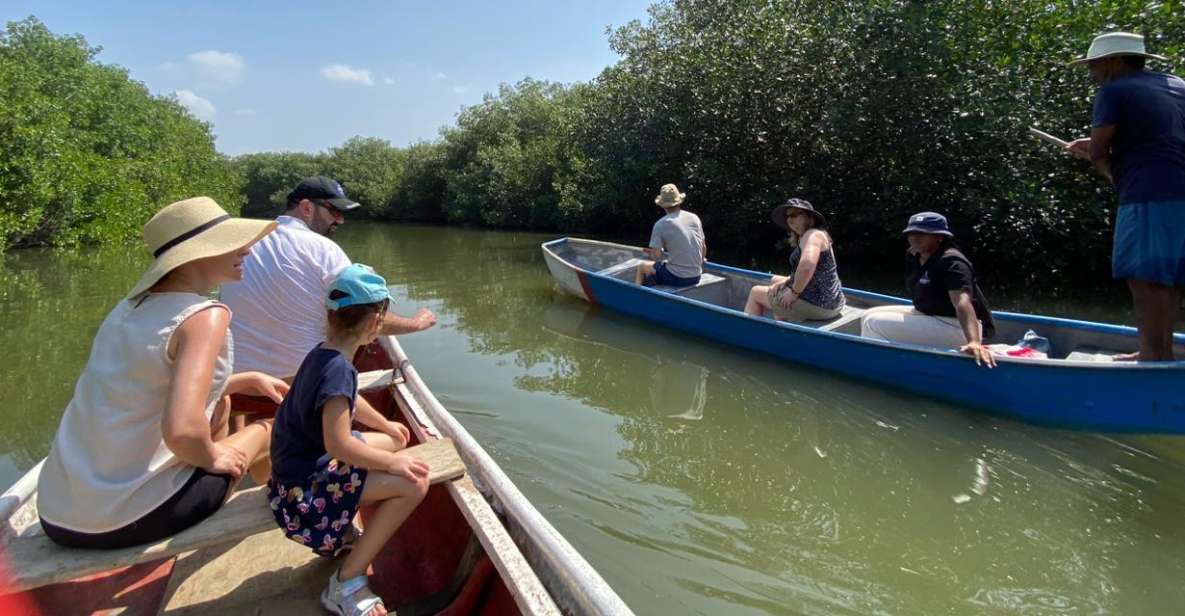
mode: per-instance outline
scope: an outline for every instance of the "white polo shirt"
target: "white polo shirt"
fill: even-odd
[[[252,247],[251,254],[244,260],[242,281],[221,285],[221,299],[232,311],[231,330],[235,340],[234,372],[259,371],[281,378],[293,377],[308,352],[326,339],[326,299],[330,283],[352,262],[334,241],[313,231],[301,219],[280,215],[277,228]]]

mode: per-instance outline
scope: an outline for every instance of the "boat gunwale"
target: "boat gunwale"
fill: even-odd
[[[517,526],[530,544],[526,549],[518,548],[538,577],[540,569],[558,572],[564,575],[558,581],[575,592],[568,592],[560,602],[555,590],[543,584],[553,599],[580,614],[613,614],[628,615],[634,613],[595,569],[521,492],[517,486],[469,432],[439,401],[423,381],[394,336],[386,336],[378,339],[403,378],[403,382],[426,412],[438,431],[452,439],[468,470],[468,475],[487,499],[493,500],[500,513]]]
[[[568,243],[598,245],[640,252],[640,248],[604,241],[566,237],[546,242],[541,245],[547,254],[574,271],[639,292],[649,293],[652,298],[668,301],[684,302],[700,308],[705,308],[729,317],[763,321],[770,326],[783,328],[798,333],[810,334],[905,351],[973,361],[973,358],[954,349],[943,349],[910,343],[876,340],[843,332],[823,330],[786,321],[776,321],[745,314],[741,311],[688,297],[638,285],[579,266],[558,255],[551,247]],[[1107,362],[1046,358],[1026,358],[997,356],[997,364],[1013,364],[1027,368],[1111,370],[1146,372],[1163,371],[1185,371],[1185,360],[1145,362]],[[1136,329],[1131,327],[1056,317],[997,311],[992,311],[993,316],[1012,322],[1043,324],[1065,328],[1135,337]],[[768,280],[771,274],[710,262],[704,263],[707,269],[727,274],[731,273],[759,280]],[[870,299],[900,305],[911,304],[907,299],[845,287],[842,292],[864,299]],[[1185,345],[1185,334],[1175,333],[1174,341]]]

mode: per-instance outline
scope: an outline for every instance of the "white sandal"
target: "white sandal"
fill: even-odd
[[[377,607],[385,607],[383,601],[369,589],[366,575],[360,575],[343,581],[339,581],[340,568],[332,574],[328,585],[321,595],[321,603],[330,612],[339,616],[367,616]],[[387,612],[392,616],[396,613],[392,611]]]

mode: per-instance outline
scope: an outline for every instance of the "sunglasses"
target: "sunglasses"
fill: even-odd
[[[313,203],[328,210],[333,213],[345,216],[346,212],[334,206],[327,201],[317,200],[312,200]]]

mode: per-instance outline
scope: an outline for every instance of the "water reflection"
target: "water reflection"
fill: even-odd
[[[608,460],[581,469],[579,494],[551,493],[568,508],[597,507],[597,516],[573,515],[598,544],[606,542],[655,570],[672,572],[644,586],[665,588],[680,609],[755,613],[979,612],[986,610],[1062,612],[1164,608],[1185,597],[1180,591],[1138,600],[1115,589],[1148,588],[1145,581],[1182,568],[1177,549],[1185,546],[1173,521],[1185,490],[1176,466],[1086,434],[1046,430],[972,413],[743,353],[603,311],[553,293],[534,246],[515,246],[504,237],[476,242],[492,261],[474,262],[437,296],[477,353],[508,359],[506,376],[517,390],[578,402],[579,406],[549,419],[558,425],[578,421],[579,408],[612,416],[620,442],[611,455],[633,469],[597,474],[597,466],[615,468]],[[558,486],[576,479],[563,471],[538,468],[530,473]],[[434,258],[449,264],[454,257],[433,251]],[[604,448],[599,444],[583,453],[591,458]],[[516,421],[509,411],[501,409],[503,423]],[[584,439],[605,441],[605,435],[583,434]],[[1148,505],[1151,490],[1160,502]]]

